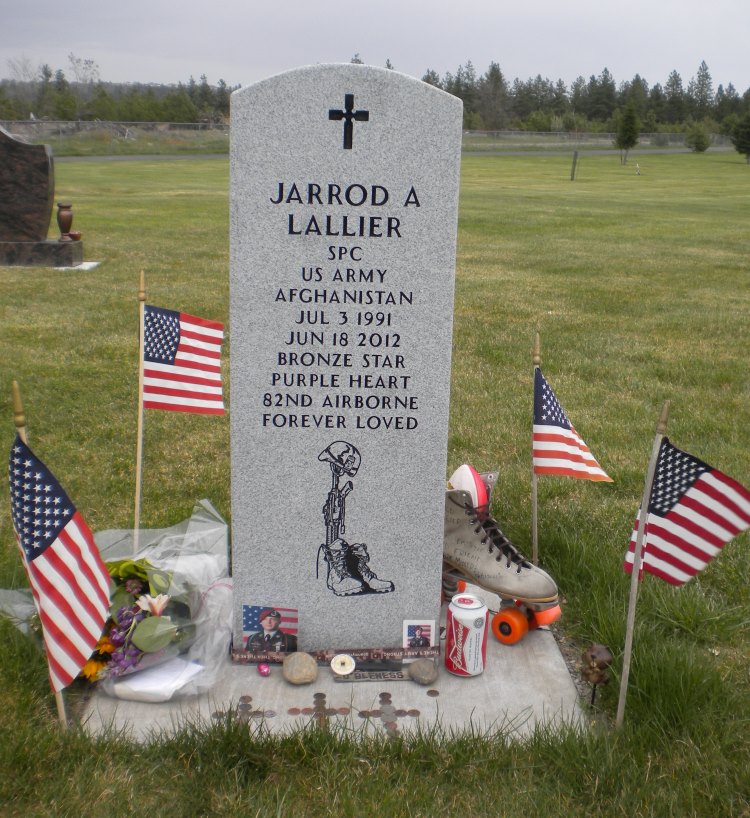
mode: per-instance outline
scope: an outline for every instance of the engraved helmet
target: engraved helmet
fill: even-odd
[[[334,467],[341,473],[345,473],[350,476],[355,476],[359,468],[361,461],[361,456],[357,448],[351,444],[344,441],[335,441],[322,451],[317,458],[321,461],[330,463]]]

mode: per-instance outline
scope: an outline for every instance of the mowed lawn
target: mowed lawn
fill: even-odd
[[[492,511],[524,552],[531,553],[531,463],[532,345],[539,331],[543,370],[576,428],[615,483],[601,484],[546,476],[539,481],[540,562],[557,580],[565,601],[560,631],[577,650],[601,641],[614,653],[613,683],[598,692],[590,732],[540,733],[523,745],[498,736],[422,736],[411,745],[317,732],[276,740],[227,724],[137,750],[113,736],[95,741],[77,733],[65,740],[57,730],[43,662],[37,650],[7,622],[0,622],[0,735],[0,815],[126,815],[137,809],[180,815],[450,815],[459,809],[471,815],[750,815],[748,714],[750,710],[750,536],[739,536],[692,584],[677,590],[646,576],[640,594],[625,729],[613,731],[629,583],[621,565],[641,496],[656,423],[664,401],[671,401],[668,434],[673,443],[750,486],[750,430],[748,416],[750,167],[735,153],[639,155],[637,149],[624,167],[616,156],[582,154],[574,183],[570,178],[572,156],[466,156],[462,166],[448,471],[464,462],[501,472]],[[30,444],[55,473],[94,530],[132,525],[137,397],[137,291],[139,270],[146,271],[147,302],[228,322],[228,163],[226,159],[57,162],[56,199],[74,202],[74,228],[83,231],[86,258],[103,262],[91,272],[3,267],[0,278],[0,423],[8,451],[14,434],[9,382],[17,379],[24,399]],[[146,415],[142,524],[162,528],[188,516],[195,501],[207,496],[229,521],[229,419],[151,412]],[[26,585],[10,522],[5,468],[0,473],[0,588]]]

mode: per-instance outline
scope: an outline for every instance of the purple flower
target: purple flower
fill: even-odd
[[[126,638],[124,633],[116,627],[113,627],[110,631],[109,637],[111,642],[116,648],[124,644]],[[112,653],[113,657],[116,654]]]
[[[117,610],[116,619],[120,628],[128,629],[132,623],[134,617],[134,613],[132,609],[128,607],[122,607]]]
[[[143,583],[138,579],[133,578],[125,581],[124,587],[127,592],[134,595],[142,592],[143,588]]]

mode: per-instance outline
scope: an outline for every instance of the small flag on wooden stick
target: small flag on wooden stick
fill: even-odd
[[[596,481],[612,482],[611,478],[605,473],[571,423],[553,391],[542,374],[540,368],[536,366],[534,388],[533,449],[533,471],[537,474],[560,475]]]
[[[110,598],[110,578],[87,524],[56,479],[18,434],[10,452],[9,475],[12,520],[41,622],[52,690],[58,693],[75,679],[96,647],[109,614]]]
[[[538,475],[559,475],[602,482],[613,482],[600,466],[581,437],[577,433],[553,391],[541,372],[541,350],[540,335],[536,332],[532,357],[534,368],[534,391],[532,445],[532,562],[538,565]]]
[[[691,455],[674,447],[665,436],[661,443],[649,499],[642,547],[641,570],[655,575],[672,585],[682,585],[699,573],[721,550],[726,543],[750,527],[750,492],[736,481]],[[632,573],[639,521],[641,515],[639,510],[624,564],[624,571]]]
[[[221,348],[223,340],[223,324],[176,311],[145,305],[144,318],[143,371],[143,407],[147,408],[203,414],[224,414],[221,375]]]

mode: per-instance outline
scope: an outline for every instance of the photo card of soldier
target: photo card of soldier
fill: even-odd
[[[406,649],[426,648],[435,645],[436,633],[435,621],[413,620],[404,620],[402,646]],[[404,661],[412,661],[411,657],[405,656]]]
[[[267,605],[243,605],[243,645],[246,651],[259,655],[259,660],[270,654],[295,652],[297,650],[298,612],[296,608],[284,607],[271,604]]]

